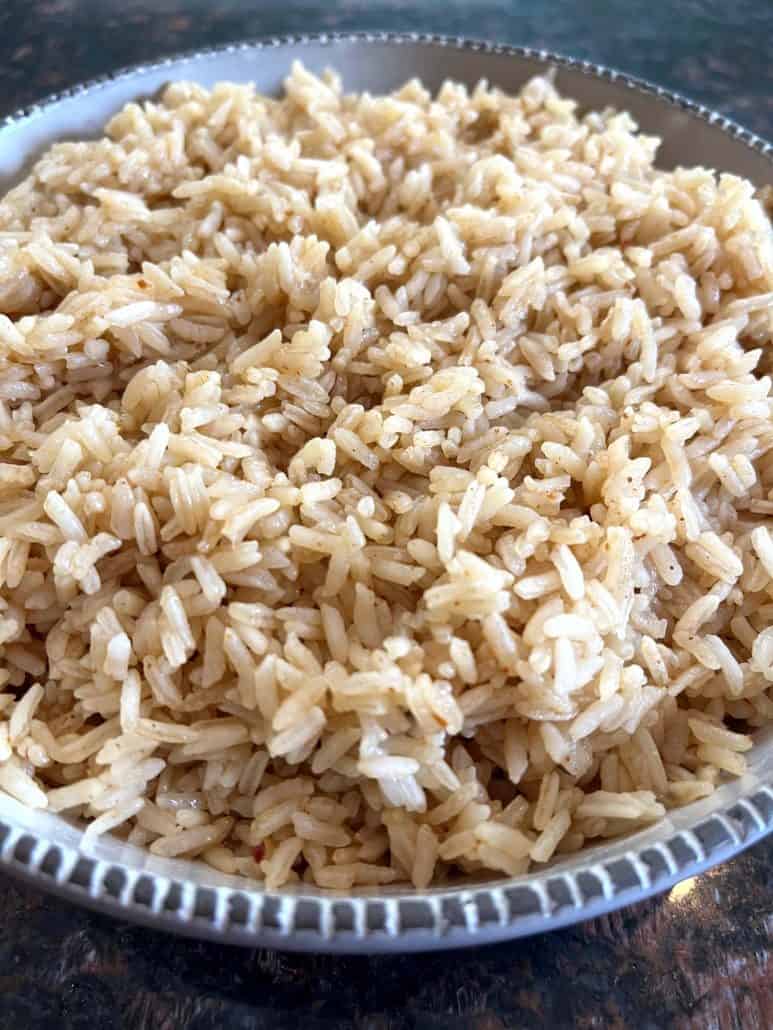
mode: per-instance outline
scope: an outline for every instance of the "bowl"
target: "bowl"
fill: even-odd
[[[340,894],[300,886],[273,891],[191,861],[162,859],[110,836],[84,846],[78,827],[51,813],[33,811],[0,793],[0,866],[6,872],[77,903],[122,918],[182,934],[234,944],[320,952],[400,952],[449,948],[526,936],[589,918],[655,894],[728,858],[773,830],[773,728],[758,734],[744,777],[722,785],[710,797],[669,813],[666,819],[636,834],[556,860],[542,871],[510,879],[471,881],[421,891],[385,888]],[[773,177],[773,146],[720,115],[662,89],[608,69],[543,52],[454,39],[378,34],[270,39],[186,54],[131,69],[76,87],[8,117],[0,126],[0,187],[7,190],[41,151],[60,138],[98,135],[107,119],[127,102],[152,95],[171,79],[190,79],[209,86],[220,80],[253,81],[261,92],[277,93],[293,59],[300,58],[313,71],[334,66],[349,90],[387,91],[414,76],[435,90],[447,77],[472,85],[482,78],[513,93],[532,75],[556,68],[558,87],[586,107],[628,109],[645,132],[662,137],[659,165],[701,164],[742,175],[762,187]]]

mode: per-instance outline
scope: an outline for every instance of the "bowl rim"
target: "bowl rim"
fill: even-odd
[[[657,894],[737,853],[773,832],[773,760],[755,774],[723,785],[709,798],[670,812],[664,820],[629,837],[592,847],[541,871],[485,883],[468,882],[418,891],[402,888],[342,893],[301,887],[266,890],[260,883],[223,875],[190,860],[160,860],[141,849],[108,838],[82,850],[82,832],[46,812],[44,818],[59,824],[56,832],[43,833],[36,824],[42,816],[0,792],[0,870],[90,909],[178,934],[252,947],[267,946],[287,950],[348,953],[436,950],[513,939],[575,923]],[[418,45],[524,59],[622,85],[714,125],[773,164],[773,144],[729,118],[679,94],[643,79],[593,62],[540,49],[497,44],[471,38],[420,33],[344,32],[273,36],[178,52],[151,62],[131,65],[56,92],[0,118],[0,144],[5,130],[38,117],[64,101],[76,100],[121,81],[177,65],[252,51],[313,45],[334,47],[343,44]]]
[[[650,95],[676,108],[687,112],[720,129],[773,162],[773,142],[749,129],[737,121],[675,90],[663,87],[648,79],[610,66],[546,49],[498,43],[470,36],[373,30],[367,31],[303,33],[267,36],[175,51],[152,61],[119,66],[114,70],[47,94],[0,117],[0,132],[23,121],[31,120],[62,101],[78,98],[115,83],[145,73],[161,70],[183,62],[205,60],[217,56],[293,46],[316,45],[336,46],[343,43],[372,44],[390,44],[400,46],[423,45],[489,55],[512,56],[578,72],[593,78],[621,84],[638,92]]]

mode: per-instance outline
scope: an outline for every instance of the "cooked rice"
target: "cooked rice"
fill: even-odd
[[[656,146],[623,112],[579,113],[542,77],[514,96],[447,83],[434,98],[415,80],[390,96],[344,95],[335,74],[318,79],[296,65],[280,101],[258,96],[251,86],[172,84],[157,103],[130,104],[110,122],[102,141],[55,145],[0,207],[0,788],[25,804],[62,813],[166,856],[197,856],[217,869],[280,885],[301,880],[336,890],[410,880],[416,887],[482,871],[509,874],[658,820],[668,808],[708,796],[724,774],[743,774],[752,731],[773,718],[773,420],[770,352],[773,329],[773,235],[751,183],[702,168],[657,171]]]

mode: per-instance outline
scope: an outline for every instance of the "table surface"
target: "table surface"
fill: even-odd
[[[517,1027],[712,1028],[750,1030],[773,1027],[773,842],[768,840],[714,871],[674,888],[670,893],[586,924],[538,938],[459,953],[403,957],[312,957],[233,949],[177,939],[94,915],[5,879],[0,882],[0,1028],[169,1030],[331,1028],[366,1030],[461,1027],[483,1030]],[[318,3],[276,0],[4,0],[0,8],[0,115],[81,80],[174,51],[263,35],[382,29],[464,35],[555,50],[615,66],[690,95],[769,137],[773,136],[773,2],[684,0],[678,5],[638,0],[606,0],[527,3],[520,0],[330,0]]]

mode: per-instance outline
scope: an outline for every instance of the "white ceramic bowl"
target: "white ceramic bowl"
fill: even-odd
[[[220,874],[203,864],[159,858],[109,837],[83,848],[80,830],[58,816],[29,810],[0,794],[0,865],[8,872],[84,905],[127,919],[185,934],[244,945],[327,952],[384,952],[446,948],[524,936],[588,918],[654,894],[737,853],[773,829],[773,732],[760,734],[750,755],[748,775],[724,785],[709,798],[670,813],[667,819],[635,835],[554,862],[543,871],[512,879],[489,880],[419,892],[398,888],[335,894],[304,887],[265,892],[258,883]],[[98,134],[108,118],[126,102],[155,94],[168,80],[188,78],[209,86],[219,80],[254,81],[261,92],[277,93],[293,59],[301,58],[312,71],[335,66],[350,90],[386,91],[417,75],[432,89],[448,77],[472,85],[482,78],[514,92],[531,76],[555,65],[559,88],[588,107],[613,106],[631,111],[645,131],[663,138],[659,162],[665,167],[696,162],[745,176],[761,187],[773,179],[773,146],[717,114],[653,86],[603,68],[545,53],[464,41],[413,36],[369,35],[268,40],[189,54],[121,72],[48,99],[7,119],[0,127],[0,187],[7,189],[36,155],[57,139]]]

